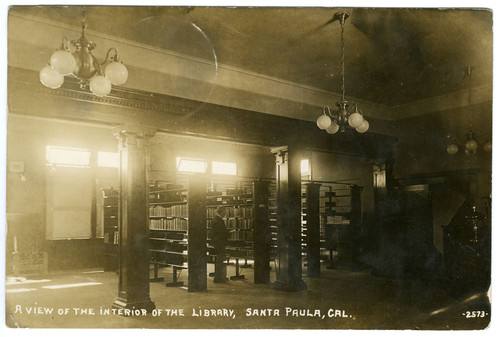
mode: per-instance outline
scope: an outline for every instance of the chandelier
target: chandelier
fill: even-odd
[[[460,142],[458,138],[448,135],[447,140],[448,144],[446,149],[449,155],[454,155],[459,152],[459,147],[463,147],[464,151],[467,155],[475,155],[479,147],[479,143],[475,139],[473,130],[472,125],[473,120],[472,115],[472,90],[471,86],[472,80],[472,70],[470,66],[467,68],[468,84],[468,92],[469,120],[469,130],[466,139],[465,143]],[[482,145],[484,152],[492,152],[492,143],[488,141]]]
[[[354,129],[359,133],[365,133],[369,128],[369,123],[363,116],[361,110],[360,111],[355,103],[354,106],[354,110],[351,109],[349,103],[345,99],[345,66],[344,61],[345,57],[344,44],[344,29],[345,21],[350,15],[344,12],[343,12],[339,12],[334,15],[333,21],[339,20],[341,28],[341,71],[342,83],[341,88],[342,96],[342,100],[336,103],[338,109],[333,114],[328,106],[323,106],[323,114],[317,118],[317,125],[320,129],[325,130],[330,134],[336,134],[339,130],[343,133],[348,126]]]
[[[40,72],[40,80],[42,84],[49,88],[54,89],[60,88],[64,81],[64,76],[72,76],[80,80],[80,86],[83,90],[89,88],[93,94],[100,97],[108,95],[111,91],[112,85],[122,85],[127,81],[128,75],[128,71],[126,67],[119,59],[115,48],[110,48],[103,63],[99,63],[92,53],[96,46],[94,42],[88,40],[85,36],[85,31],[87,27],[85,11],[82,12],[82,32],[80,38],[69,42],[66,37],[63,37],[61,47],[50,56],[49,64],[42,68]]]

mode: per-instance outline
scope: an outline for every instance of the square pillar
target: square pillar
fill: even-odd
[[[114,129],[114,135],[119,139],[119,152],[120,156],[119,179],[120,184],[118,216],[119,226],[119,261],[118,272],[119,276],[118,291],[118,297],[113,304],[113,308],[132,309],[144,309],[151,311],[156,307],[150,298],[149,275],[149,249],[148,192],[149,186],[148,182],[149,150],[150,139],[155,133],[155,129],[137,127],[132,125],[121,125]]]
[[[296,291],[307,289],[306,285],[302,278],[301,233],[301,181],[300,164],[302,156],[302,152],[298,144],[277,148],[272,150],[276,157],[276,176],[278,189],[277,204],[277,221],[278,225],[277,250],[278,265],[276,279],[272,287],[279,290]]]

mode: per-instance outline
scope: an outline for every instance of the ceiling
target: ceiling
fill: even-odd
[[[341,84],[340,69],[340,26],[338,21],[328,23],[339,8],[279,8],[166,7],[90,6],[86,8],[86,19],[89,30],[185,54],[272,77],[331,92],[340,93]],[[348,96],[379,104],[396,107],[432,97],[440,96],[466,89],[469,84],[466,74],[467,67],[472,66],[472,86],[492,85],[493,54],[492,43],[492,12],[487,10],[465,10],[355,8],[342,10],[350,14],[345,26],[345,88]],[[44,18],[75,26],[79,25],[83,7],[14,7],[9,10]]]

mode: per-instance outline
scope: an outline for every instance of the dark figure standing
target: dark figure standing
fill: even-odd
[[[224,263],[226,257],[226,253],[225,251],[228,238],[228,232],[227,232],[223,218],[226,212],[224,207],[217,207],[217,214],[214,218],[212,222],[212,243],[214,247],[216,256],[215,267],[215,272],[214,283],[226,283],[226,267]]]

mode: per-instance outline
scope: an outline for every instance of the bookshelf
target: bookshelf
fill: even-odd
[[[153,282],[163,282],[164,278],[158,276],[160,268],[170,266],[173,268],[173,277],[172,282],[166,283],[166,286],[182,286],[183,282],[178,281],[178,273],[182,270],[187,268],[187,237],[188,229],[187,194],[187,186],[163,181],[154,181],[150,184],[149,201],[149,223],[150,263],[153,267],[154,276],[149,280]]]
[[[226,206],[226,227],[230,232],[226,251],[229,259],[235,259],[235,275],[230,276],[231,280],[243,279],[244,275],[240,275],[240,268],[250,268],[249,260],[253,260],[254,274],[254,283],[269,283],[269,269],[271,240],[269,210],[269,181],[258,179],[241,179],[212,180],[207,190],[207,241],[211,252],[211,221],[215,217],[218,206]],[[240,266],[240,260],[245,261]]]
[[[303,255],[305,255],[307,270],[307,276],[314,277],[320,276],[321,246],[320,211],[320,191],[321,185],[313,182],[310,182],[303,184],[303,207],[302,238]]]
[[[97,194],[97,221],[101,222],[103,227],[104,259],[104,271],[118,271],[119,240],[118,219],[118,210],[119,194],[117,189],[110,187],[112,188],[101,188],[100,193]]]
[[[303,264],[307,267],[308,247],[308,241],[307,243],[308,235],[308,212],[307,205],[308,207],[307,200],[308,202],[307,193],[307,184],[302,183],[301,186],[301,256]]]
[[[355,253],[356,249],[354,239],[356,232],[360,230],[362,220],[361,197],[362,187],[354,184],[329,182],[322,184],[320,192],[320,208],[321,210],[320,239],[322,243],[322,250],[329,251],[330,257],[330,264],[328,268],[334,268],[339,264],[345,263],[352,264],[356,259]]]
[[[212,180],[207,191],[207,239],[209,246],[209,251],[211,251],[211,223],[219,206],[225,206],[226,212],[225,222],[227,230],[230,232],[226,249],[228,258],[235,258],[236,273],[229,278],[233,280],[245,278],[240,273],[240,267],[249,267],[248,260],[253,260],[253,245],[254,241],[253,220],[254,212],[252,182],[237,180]],[[239,259],[244,259],[244,264],[240,266]]]
[[[269,224],[270,246],[270,258],[274,263],[275,270],[278,271],[280,266],[276,264],[276,261],[279,261],[278,252],[279,252],[278,245],[278,234],[277,205],[277,195],[278,193],[276,180],[269,182],[269,200],[268,198],[269,206]]]
[[[302,257],[305,262],[308,276],[320,276],[320,258],[329,253],[329,268],[336,268],[337,264],[346,263],[353,265],[357,262],[358,240],[359,233],[362,229],[362,216],[361,195],[362,187],[354,184],[341,182],[313,181],[302,181],[301,201],[301,237]]]
[[[271,185],[270,181],[262,180],[257,180],[253,182],[253,197],[254,210],[253,214],[254,236],[254,284],[266,284],[270,283],[270,271],[271,251],[272,239],[270,211],[270,191]]]
[[[153,267],[154,276],[149,280],[159,282],[165,280],[159,274],[159,269],[165,267],[172,267],[172,281],[165,284],[167,286],[183,286],[184,282],[179,280],[179,276],[182,270],[187,270],[188,276],[187,290],[191,292],[207,290],[206,271],[206,233],[205,226],[206,220],[205,216],[206,200],[206,183],[203,177],[194,176],[178,177],[175,182],[156,180],[150,183],[149,200],[149,225],[150,263]]]

